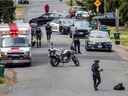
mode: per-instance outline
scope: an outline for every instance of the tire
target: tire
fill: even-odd
[[[27,67],[31,67],[31,62],[30,62],[26,64]]]
[[[109,48],[108,51],[111,52],[112,52],[112,48]]]
[[[73,55],[72,60],[75,65],[76,66],[80,66],[80,64],[78,59],[75,55],[74,57]]]
[[[59,63],[58,59],[54,57],[55,58],[51,57],[53,58],[50,58],[50,62],[51,66],[56,67],[60,64]]]
[[[90,51],[90,49],[86,48],[86,51]]]

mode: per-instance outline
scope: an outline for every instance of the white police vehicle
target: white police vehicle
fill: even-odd
[[[28,23],[13,23],[11,24],[0,24],[0,48],[1,62],[6,65],[15,65],[13,64],[17,65],[21,64],[26,66],[30,66],[31,64],[31,46],[30,48],[31,42],[31,28]]]
[[[112,51],[112,43],[109,37],[108,32],[104,31],[92,30],[90,33],[85,45],[85,48],[87,51],[97,49],[101,50],[105,50]]]
[[[60,34],[69,34],[70,32],[70,26],[73,25],[74,21],[74,19],[66,18],[62,18],[60,19],[56,19],[50,22],[50,25],[53,32],[60,32],[60,26],[62,26],[62,33]],[[60,25],[60,23],[61,23],[61,24]]]

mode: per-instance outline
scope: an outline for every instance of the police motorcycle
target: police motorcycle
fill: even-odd
[[[62,64],[67,63],[68,63],[72,61],[74,61],[72,62],[76,65],[74,66],[80,66],[79,60],[78,59],[75,55],[75,52],[72,50],[68,50],[60,48],[61,49],[53,48],[49,48],[48,52],[49,50],[50,63],[53,67],[57,67],[60,63],[64,63]]]

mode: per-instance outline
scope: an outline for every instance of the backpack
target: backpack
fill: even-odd
[[[116,90],[125,90],[125,86],[124,88],[123,83],[118,83],[120,84],[115,85],[113,89]]]

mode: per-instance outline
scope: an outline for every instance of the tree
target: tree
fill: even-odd
[[[120,17],[121,21],[125,23],[126,22],[128,21],[128,0],[113,0],[112,4],[112,8],[114,12],[117,7],[119,9]]]
[[[109,12],[115,12],[116,9],[119,9],[120,17],[121,21],[124,22],[128,22],[128,0],[100,0],[102,4],[100,5],[99,10],[100,13],[103,13],[104,11]],[[84,9],[88,10],[92,10],[92,12],[96,12],[96,5],[95,7],[94,2],[97,0],[82,0],[82,2],[78,2],[80,0],[75,0],[78,1],[76,3],[84,8]]]
[[[122,3],[120,7],[119,6],[120,14],[120,15],[122,22],[128,22],[128,1],[126,0],[122,0]]]
[[[15,18],[15,8],[13,0],[0,0],[0,22],[8,23],[12,22]]]

